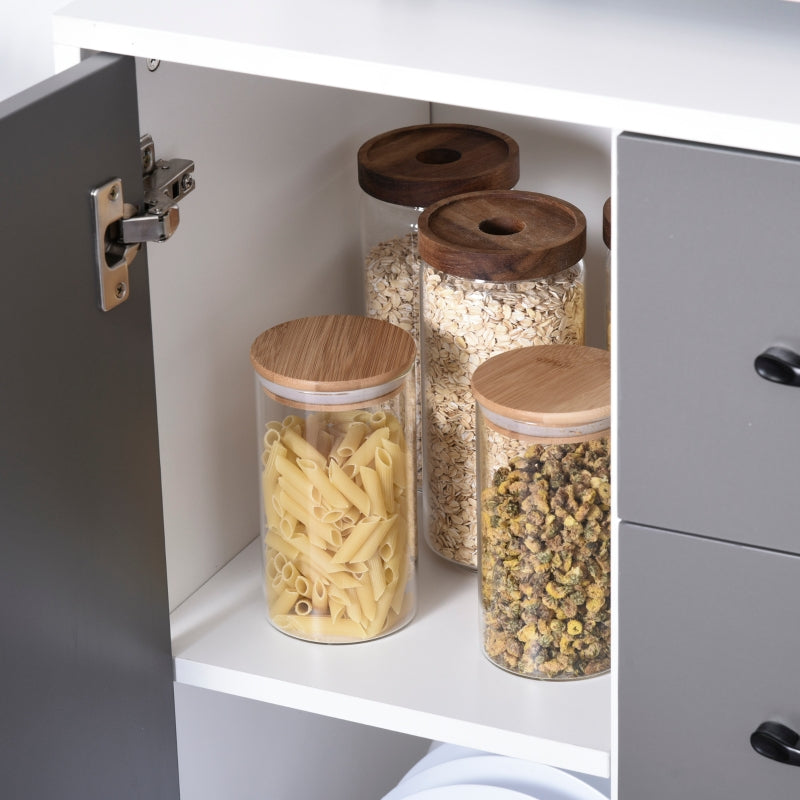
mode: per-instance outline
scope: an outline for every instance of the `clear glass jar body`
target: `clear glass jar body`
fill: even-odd
[[[610,350],[611,346],[611,276],[612,260],[611,251],[607,250],[605,261],[605,270],[604,274],[605,286],[604,309],[605,313],[606,333],[606,348]]]
[[[414,433],[416,429],[413,368],[392,391],[375,399],[359,400],[356,393],[348,392],[323,404],[310,392],[305,403],[282,398],[257,374],[256,379],[258,431],[261,477],[261,533],[265,598],[269,621],[275,628],[296,638],[325,643],[352,643],[378,638],[402,628],[413,618],[416,608],[416,563],[417,549]]]
[[[424,478],[423,483],[423,512],[426,542],[436,553],[454,562],[474,569],[477,565],[477,522],[475,414],[470,382],[474,370],[491,356],[527,345],[583,344],[585,335],[584,265],[581,261],[568,268],[547,277],[515,282],[495,282],[463,278],[438,270],[423,261],[421,283],[421,310]]]
[[[417,487],[421,485],[422,464],[421,393],[419,273],[420,265],[417,246],[418,218],[424,208],[399,205],[383,201],[362,191],[361,200],[361,231],[363,292],[365,312],[367,316],[392,323],[411,334],[417,347],[415,370],[417,411]]]
[[[607,421],[570,430],[544,430],[528,423],[498,420],[478,404],[478,484],[480,496],[479,549],[480,610],[483,652],[495,664],[508,672],[532,678],[559,681],[579,679],[605,673],[610,669],[610,439]]]

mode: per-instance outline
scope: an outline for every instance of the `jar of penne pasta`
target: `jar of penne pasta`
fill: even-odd
[[[475,479],[475,414],[470,379],[475,369],[490,357],[520,346],[560,344],[582,345],[584,341],[584,266],[586,227],[584,214],[571,203],[547,195],[512,190],[469,193],[442,200],[428,208],[419,218],[419,252],[423,260],[421,278],[421,314],[424,464],[423,505],[426,541],[436,553],[453,562],[473,568],[477,565],[477,509]]]
[[[438,123],[404,127],[379,134],[364,143],[357,153],[358,178],[361,189],[361,232],[365,312],[368,316],[388,321],[411,333],[419,349],[419,261],[417,245],[418,216],[427,206],[447,196],[475,190],[512,188],[519,179],[519,153],[517,143],[507,135],[491,129],[463,124]],[[418,487],[421,488],[421,427],[417,425]],[[419,360],[416,372],[418,414],[421,407]]]
[[[261,530],[266,604],[269,621],[277,629],[296,638],[325,643],[349,643],[374,639],[398,630],[412,619],[416,606],[416,539],[414,341],[409,333],[390,323],[361,316],[333,315],[297,319],[266,330],[253,342],[250,355],[256,378],[262,521]]]
[[[610,663],[610,359],[607,349],[555,345],[543,347],[524,347],[493,357],[477,368],[471,381],[477,407],[478,455],[480,619],[484,654],[496,665],[517,675],[548,680],[573,680],[608,672]]]

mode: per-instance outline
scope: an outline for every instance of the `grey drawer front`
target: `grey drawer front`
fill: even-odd
[[[800,553],[800,526],[796,524],[800,478],[800,387],[788,387],[759,378],[753,367],[754,358],[773,344],[800,350],[800,160],[627,135],[620,136],[618,206],[614,224],[619,229],[617,318],[618,322],[618,456],[619,516],[624,520]]]
[[[758,755],[750,746],[749,736],[763,721],[774,720],[800,732],[800,643],[797,620],[797,594],[800,583],[800,558],[622,523],[619,538],[618,628],[619,633],[619,800],[676,800],[681,797],[708,800],[796,800],[800,795],[800,769]]]

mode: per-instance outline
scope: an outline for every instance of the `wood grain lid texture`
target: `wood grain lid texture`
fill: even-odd
[[[436,269],[465,278],[504,282],[539,278],[557,273],[575,264],[583,258],[586,248],[586,220],[583,212],[571,203],[549,195],[517,190],[497,190],[468,193],[447,198],[432,205],[420,215],[418,246],[420,257]]]
[[[476,400],[483,407],[497,415],[550,428],[579,426],[602,421],[610,418],[610,356],[607,350],[579,345],[539,345],[515,349],[490,358],[476,369],[472,378],[472,390]]]
[[[604,242],[609,249],[611,248],[611,198],[609,197],[605,202],[603,206],[603,215],[602,230]]]
[[[256,372],[271,383],[295,390],[324,393],[351,391],[383,386],[405,375],[414,363],[416,348],[412,335],[396,326],[382,320],[352,315],[323,315],[292,320],[272,327],[258,336],[251,346],[250,359]]]
[[[476,190],[513,188],[519,178],[519,149],[515,140],[499,131],[470,125],[441,123],[400,128],[373,137],[360,147],[357,156],[359,185],[368,194],[389,203],[413,207],[425,207],[447,196]]]

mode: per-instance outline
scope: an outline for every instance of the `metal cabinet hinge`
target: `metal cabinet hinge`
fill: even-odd
[[[148,133],[140,139],[144,200],[143,209],[124,201],[122,180],[115,178],[94,189],[90,193],[93,214],[95,257],[98,280],[100,308],[105,312],[126,301],[130,291],[128,270],[143,242],[164,242],[173,235],[179,223],[179,211],[177,203],[194,189],[194,162],[186,159],[156,160],[153,138]]]

